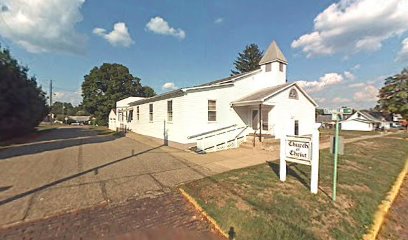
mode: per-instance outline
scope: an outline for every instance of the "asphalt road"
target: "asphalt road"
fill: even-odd
[[[200,178],[204,175],[181,160],[163,150],[160,146],[152,147],[125,137],[99,136],[93,131],[83,127],[70,127],[56,129],[45,134],[29,143],[16,145],[0,149],[0,226],[7,226],[18,222],[34,220],[67,212],[108,203],[122,202],[130,198],[141,198],[158,196],[171,191],[171,188],[180,183]]]

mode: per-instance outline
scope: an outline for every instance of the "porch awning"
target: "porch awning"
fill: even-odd
[[[283,84],[267,88],[265,88],[252,94],[238,100],[232,102],[231,105],[234,106],[246,106],[259,104],[263,104],[265,100],[266,100],[278,93],[288,88],[295,84],[291,84],[285,83],[287,84]]]

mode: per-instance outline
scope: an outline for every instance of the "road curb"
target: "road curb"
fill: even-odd
[[[227,239],[228,239],[228,234],[225,233],[214,219],[208,215],[202,207],[198,204],[196,200],[181,188],[178,188],[178,189],[186,200],[191,204],[192,204],[195,209],[215,228],[219,233]]]
[[[408,172],[408,158],[405,162],[405,163],[404,167],[398,176],[391,189],[387,194],[386,198],[381,203],[379,206],[377,211],[374,217],[374,222],[370,229],[368,233],[363,236],[363,240],[375,240],[379,232],[384,221],[385,217],[398,194],[403,183],[405,177]]]

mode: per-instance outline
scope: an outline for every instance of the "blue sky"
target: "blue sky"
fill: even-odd
[[[390,0],[386,2],[373,0],[311,1],[247,1],[241,0],[187,1],[139,1],[123,0],[119,1],[95,0],[33,0],[29,2],[22,0],[0,0],[0,43],[11,50],[13,55],[23,64],[28,66],[48,92],[48,80],[53,79],[56,95],[53,99],[77,103],[81,102],[80,87],[84,76],[92,68],[105,62],[123,64],[129,68],[132,74],[142,79],[142,84],[151,86],[159,93],[178,87],[191,86],[229,76],[232,64],[237,55],[247,44],[256,43],[264,50],[275,39],[288,59],[288,78],[289,82],[298,81],[315,98],[321,107],[334,107],[346,105],[359,108],[374,107],[377,90],[381,86],[385,77],[399,72],[408,65],[408,0]]]

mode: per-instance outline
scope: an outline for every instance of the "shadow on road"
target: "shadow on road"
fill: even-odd
[[[64,182],[81,176],[90,173],[96,173],[101,169],[123,161],[133,157],[138,156],[159,148],[163,146],[163,145],[156,147],[134,154],[129,155],[131,156],[126,157],[104,164],[98,166],[66,177],[41,186],[25,192],[16,195],[3,200],[0,200],[0,206],[19,199],[31,194],[44,190],[48,188]]]
[[[5,147],[0,150],[0,160],[2,160],[14,157],[27,155],[60,149],[81,145],[111,141],[117,138],[113,136],[97,136],[93,131],[82,128],[60,128],[48,133],[35,141],[25,144],[15,146]]]

